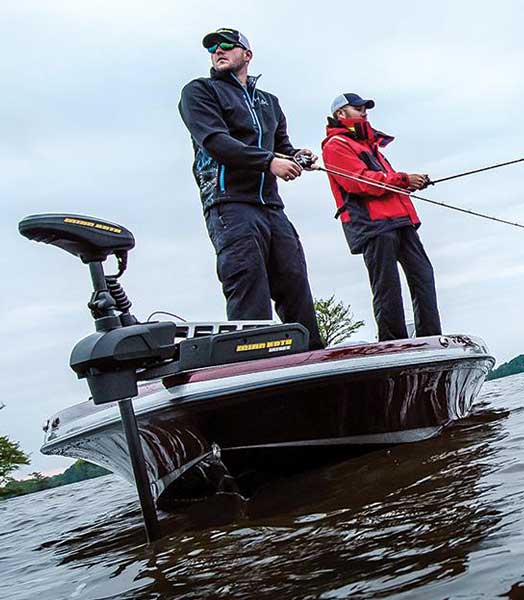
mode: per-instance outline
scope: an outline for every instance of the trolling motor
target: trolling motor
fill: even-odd
[[[117,280],[125,271],[128,251],[134,247],[135,241],[131,232],[121,226],[94,218],[76,215],[53,214],[27,216],[19,224],[19,232],[27,238],[57,246],[78,257],[89,267],[94,290],[88,305],[94,319],[96,332],[77,343],[71,354],[70,365],[80,378],[87,378],[95,405],[118,401],[139,497],[148,541],[152,541],[160,537],[159,525],[131,398],[137,395],[137,371],[153,364],[172,359],[175,347],[176,324],[170,322],[140,323],[129,311],[131,304]],[[117,258],[119,269],[117,275],[105,276],[102,263],[112,254]]]
[[[118,402],[141,507],[148,541],[160,538],[158,522],[136,419],[131,399],[138,395],[138,380],[214,365],[255,359],[306,351],[309,346],[309,332],[298,323],[268,326],[248,324],[249,330],[235,331],[187,339],[177,343],[177,323],[165,321],[140,323],[130,312],[131,304],[118,280],[126,269],[128,252],[136,245],[133,235],[124,227],[95,218],[66,214],[29,215],[19,223],[19,232],[27,238],[56,246],[79,258],[89,266],[93,290],[88,306],[93,317],[96,331],[76,344],[71,353],[70,365],[79,378],[86,378],[95,404]],[[111,255],[115,255],[118,265],[117,275],[104,275],[103,262]]]

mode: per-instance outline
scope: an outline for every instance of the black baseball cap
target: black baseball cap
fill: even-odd
[[[356,107],[366,106],[366,108],[370,109],[374,108],[375,104],[373,100],[369,99],[365,99],[361,98],[358,94],[352,93],[343,93],[334,99],[331,105],[331,113],[334,115],[336,111],[344,106],[349,105]]]
[[[251,50],[248,39],[243,34],[237,30],[228,28],[221,28],[205,35],[202,41],[203,47],[208,48],[223,41],[237,44],[248,50]]]

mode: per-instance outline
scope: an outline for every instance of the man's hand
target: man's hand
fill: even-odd
[[[408,190],[421,190],[427,187],[430,183],[430,179],[428,175],[424,174],[408,174],[409,180],[409,185]]]
[[[302,172],[302,168],[298,164],[291,160],[278,158],[275,157],[271,162],[269,169],[272,174],[286,181],[290,181],[300,176]]]
[[[311,168],[318,160],[318,156],[313,153],[310,149],[304,148],[295,153],[294,157],[295,159],[299,157],[300,156],[306,156],[309,158],[311,167],[304,167],[306,171],[315,170]]]

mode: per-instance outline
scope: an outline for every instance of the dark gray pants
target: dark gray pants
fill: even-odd
[[[373,238],[367,243],[363,253],[372,289],[374,314],[378,327],[378,336],[380,341],[407,338],[407,332],[401,294],[401,286],[397,263],[401,265],[407,280],[412,300],[416,332],[417,336],[441,335],[441,327],[438,309],[433,269],[414,226],[407,226],[385,233]]]
[[[282,209],[245,203],[231,202],[214,206],[206,214],[206,225],[217,255],[217,272],[227,303],[227,315],[229,320],[247,320],[272,319],[271,300],[274,300],[277,314],[284,323],[297,322],[305,326],[310,334],[310,347],[314,349],[322,347],[308,279],[304,253],[297,233]]]

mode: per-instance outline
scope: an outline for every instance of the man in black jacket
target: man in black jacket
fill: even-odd
[[[179,109],[183,120],[191,134],[195,155],[193,172],[199,188],[208,232],[217,254],[217,271],[227,303],[227,316],[231,320],[272,319],[271,299],[275,302],[276,311],[283,322],[300,322],[310,331],[310,347],[322,348],[302,247],[296,231],[285,214],[277,186],[277,177],[289,181],[301,175],[302,169],[296,162],[274,156],[278,153],[288,156],[303,154],[317,160],[309,149],[296,150],[289,141],[285,117],[275,95],[256,89],[257,78],[248,76],[248,66],[253,56],[248,40],[237,30],[223,28],[204,36],[203,45],[210,53],[212,64],[211,77],[195,79],[186,85],[182,91]]]

